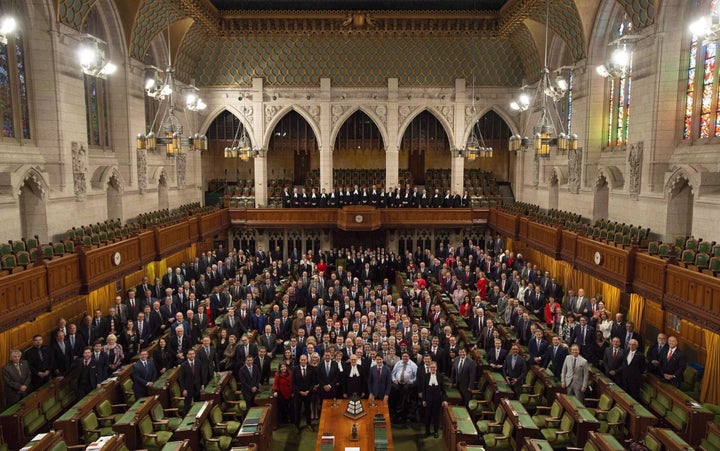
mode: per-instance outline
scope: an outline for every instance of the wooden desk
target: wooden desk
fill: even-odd
[[[459,442],[457,445],[457,451],[486,451],[484,447],[481,445],[468,445],[467,443],[463,442]]]
[[[257,406],[249,409],[237,435],[237,442],[241,445],[247,445],[255,443],[259,451],[270,450],[272,443],[272,432],[276,426],[271,422],[273,406],[268,405],[263,406]],[[252,426],[248,425],[248,420],[257,421],[257,425]]]
[[[499,405],[501,399],[507,398],[512,399],[515,395],[513,390],[509,386],[501,373],[494,372],[487,370],[483,371],[484,378],[487,383],[486,388],[486,392],[490,397],[486,396],[486,399],[492,399],[492,401],[495,406]]]
[[[599,394],[605,394],[611,397],[617,405],[627,412],[626,423],[631,437],[635,439],[642,439],[647,433],[648,428],[656,424],[657,418],[646,408],[603,374],[596,372],[591,372],[591,378],[597,387]]]
[[[343,450],[347,447],[358,447],[362,450],[375,450],[375,435],[373,421],[376,414],[381,414],[385,417],[387,426],[388,450],[393,451],[393,444],[389,412],[387,403],[380,401],[376,401],[376,406],[372,407],[368,400],[361,400],[362,406],[367,414],[355,421],[343,415],[348,404],[349,400],[338,400],[338,407],[332,408],[332,400],[324,400],[318,431],[315,449],[319,449],[323,433],[329,433],[335,436],[335,449]],[[358,442],[350,441],[353,424],[357,424],[358,434]]]
[[[561,381],[556,378],[551,371],[544,369],[538,365],[531,365],[529,369],[535,373],[536,378],[542,380],[545,386],[545,394],[548,405],[552,404],[555,398],[558,393],[565,393],[566,391],[561,385]]]
[[[191,451],[189,440],[184,440],[182,441],[174,441],[166,443],[163,447],[161,451]]]
[[[179,367],[175,367],[167,370],[154,382],[152,386],[148,387],[148,395],[151,396],[157,395],[161,404],[162,404],[163,408],[168,408],[172,407],[171,400],[170,388],[173,383],[176,383],[179,375]]]
[[[514,428],[514,441],[518,446],[523,443],[526,437],[539,439],[543,438],[540,430],[529,415],[524,407],[520,402],[507,399],[503,399],[500,404],[500,407],[506,412],[506,418],[510,418]]]
[[[59,443],[63,442],[62,431],[43,433],[35,435],[29,442],[22,446],[23,449],[28,450],[38,450],[36,451],[50,450]]]
[[[213,400],[216,406],[222,403],[222,395],[232,376],[232,371],[224,371],[222,372],[216,372],[214,377],[205,387],[204,391],[201,392],[200,399],[203,400]]]
[[[80,420],[93,410],[101,401],[108,398],[108,393],[104,387],[92,391],[82,398],[69,409],[62,414],[53,424],[54,429],[58,430],[63,432],[64,440],[67,445],[76,445],[80,443],[81,432],[80,427]]]
[[[522,443],[522,451],[554,451],[554,449],[550,443],[546,440],[527,437],[526,436]]]
[[[150,413],[153,407],[159,403],[157,396],[145,397],[138,399],[112,427],[113,431],[120,434],[124,434],[127,445],[129,449],[136,449],[141,447],[142,442],[138,440],[138,435],[137,431],[139,422]]]
[[[125,439],[123,435],[112,435],[114,436],[101,437],[87,446],[86,451],[119,451],[127,449],[125,445]]]
[[[611,434],[603,433],[592,431],[588,435],[588,444],[594,449],[598,451],[621,451],[626,448]]]
[[[648,429],[648,435],[652,436],[657,441],[663,445],[667,451],[684,451],[693,450],[692,446],[680,437],[676,432],[671,429],[659,428],[654,428],[652,427]]]
[[[192,449],[200,449],[200,439],[199,441],[200,428],[204,421],[208,421],[209,414],[213,406],[213,401],[194,402],[190,409],[180,425],[175,431],[173,437],[179,440],[188,440]]]
[[[455,449],[457,443],[463,442],[471,444],[477,443],[479,438],[476,428],[466,408],[459,406],[454,406],[448,405],[443,407],[441,426],[443,430],[443,438],[445,445],[445,449],[450,450]]]
[[[584,407],[576,397],[563,394],[558,394],[557,399],[563,407],[563,408],[573,419],[575,428],[576,444],[583,444],[587,441],[589,432],[598,430],[600,426],[600,422],[596,419],[592,413]]]

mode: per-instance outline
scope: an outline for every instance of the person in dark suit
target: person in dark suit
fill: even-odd
[[[195,350],[191,348],[187,352],[187,359],[180,366],[178,380],[182,393],[185,398],[185,411],[181,414],[186,415],[194,401],[199,401],[201,392],[207,382],[204,375],[203,367],[199,361],[195,358]]]
[[[269,355],[272,356],[275,354],[277,347],[277,337],[274,335],[272,326],[268,324],[264,328],[264,334],[259,336],[259,343],[260,347],[264,347]]]
[[[620,338],[622,347],[629,350],[629,341],[633,339],[637,340],[639,349],[642,349],[642,337],[638,333],[634,331],[634,323],[628,320],[625,324],[626,329],[625,334],[619,337]]]
[[[570,337],[570,345],[577,344],[579,347],[581,355],[585,356],[587,348],[595,337],[595,331],[587,323],[587,318],[581,315],[579,323],[572,331]]]
[[[254,358],[254,365],[259,369],[260,375],[260,383],[265,384],[269,383],[269,379],[271,374],[271,364],[272,356],[268,354],[266,349],[263,347],[258,347],[258,356]]]
[[[216,371],[219,371],[219,363],[217,351],[215,347],[211,345],[211,340],[209,336],[202,337],[201,345],[196,352],[197,359],[201,362],[210,378],[214,376]]]
[[[31,376],[30,367],[27,361],[21,360],[22,352],[17,349],[12,349],[10,356],[10,361],[2,368],[3,390],[5,398],[5,405],[9,406],[19,401],[30,392]]]
[[[292,383],[294,398],[294,418],[296,429],[300,430],[300,420],[303,409],[308,430],[314,431],[311,421],[311,393],[317,389],[317,380],[316,369],[308,364],[308,359],[306,355],[299,356],[299,364],[293,368]]]
[[[341,373],[334,359],[334,355],[327,351],[323,356],[323,361],[318,365],[317,370],[318,390],[321,399],[334,399],[339,392],[341,384]]]
[[[611,333],[610,337],[618,337],[621,339],[621,343],[625,336],[626,332],[626,324],[624,320],[624,317],[622,313],[617,313],[616,318],[611,327]]]
[[[498,338],[499,339],[494,339],[494,344],[493,348],[487,351],[486,357],[491,370],[495,372],[503,372],[504,364],[508,354],[507,350],[502,347],[502,340]]]
[[[383,402],[387,402],[390,394],[392,385],[391,370],[383,364],[383,358],[380,354],[376,354],[376,366],[370,368],[368,380],[368,384],[369,398],[371,402],[375,400],[382,400]]]
[[[541,364],[544,369],[550,368],[554,375],[559,378],[561,376],[563,364],[568,353],[567,348],[561,344],[560,339],[557,335],[552,337],[552,344],[546,350],[544,358]]]
[[[530,326],[532,322],[529,317],[528,313],[525,312],[518,320],[517,325],[515,329],[519,342],[523,345],[528,345],[532,337]]]
[[[467,408],[471,395],[471,390],[473,390],[475,385],[477,366],[472,358],[467,357],[467,353],[465,347],[460,347],[458,351],[459,355],[452,364],[452,380],[460,392],[461,398],[461,405]]]
[[[98,377],[98,366],[92,358],[92,351],[90,347],[85,347],[82,354],[82,357],[74,361],[72,367],[77,370],[77,375],[73,382],[75,393],[81,398],[94,389],[100,386],[100,381]]]
[[[139,360],[134,363],[132,371],[133,387],[133,391],[136,399],[147,396],[147,387],[151,386],[157,378],[157,374],[155,366],[152,362],[148,361],[148,354],[147,350],[141,350],[139,354]]]
[[[662,359],[666,357],[668,348],[667,341],[667,335],[660,333],[657,336],[656,343],[650,346],[649,347],[647,353],[647,367],[648,371],[660,376],[660,368]]]
[[[347,399],[356,394],[362,398],[364,398],[367,392],[367,380],[369,373],[369,368],[367,373],[354,353],[350,357],[349,362],[345,363],[343,368],[341,380],[341,387],[342,397]],[[334,353],[334,349],[332,346],[328,352]]]
[[[621,345],[620,337],[612,337],[612,346],[605,349],[603,360],[603,372],[612,380],[616,382],[620,382],[618,375],[618,369],[622,366],[625,355],[625,351]]]
[[[238,380],[243,394],[243,397],[247,404],[248,408],[255,406],[255,398],[260,388],[261,382],[260,384],[261,377],[260,370],[255,366],[253,356],[248,355],[245,359],[244,363],[239,370],[239,376]]]
[[[638,350],[639,342],[632,338],[629,342],[626,356],[622,360],[622,364],[617,370],[618,379],[622,388],[635,399],[639,399],[642,380],[642,374],[645,372],[646,366],[645,356]]]
[[[530,364],[540,365],[544,358],[548,345],[547,341],[543,337],[543,332],[540,328],[535,331],[535,337],[530,341],[528,345],[529,359]]]
[[[660,372],[663,379],[674,386],[679,387],[683,378],[683,374],[687,364],[684,354],[678,347],[678,341],[676,337],[670,336],[668,339],[668,350],[664,357],[660,363]]]
[[[53,374],[56,376],[64,376],[69,372],[72,359],[70,347],[65,338],[65,334],[62,330],[58,330],[50,347],[53,356],[54,370]]]
[[[109,375],[109,358],[106,352],[103,351],[102,342],[98,341],[93,345],[93,349],[91,357],[97,368],[98,380],[100,382],[104,381]]]
[[[438,439],[439,421],[442,407],[447,405],[446,396],[444,385],[443,374],[437,371],[437,364],[433,361],[430,365],[430,372],[423,375],[426,380],[423,381],[422,404],[424,408],[425,412],[424,420],[425,424],[425,437],[430,436],[430,424],[433,424],[434,431],[433,436]]]
[[[168,345],[171,354],[175,356],[175,363],[180,364],[186,357],[188,352],[191,348],[192,343],[190,338],[184,335],[184,327],[179,324],[175,330],[175,335],[171,335]]]
[[[519,355],[519,346],[515,344],[512,346],[510,355],[506,357],[503,369],[503,375],[510,386],[518,397],[519,397],[527,372],[527,366],[525,360]]]
[[[31,383],[34,390],[48,381],[54,370],[53,357],[52,353],[48,347],[43,345],[43,336],[38,334],[33,337],[33,347],[26,351],[26,357],[30,367],[31,373]]]

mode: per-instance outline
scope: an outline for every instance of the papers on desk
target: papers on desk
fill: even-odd
[[[344,450],[347,451],[360,451],[360,447],[345,447]]]
[[[86,449],[86,451],[100,450],[105,446],[107,442],[113,438],[115,436],[102,436],[104,437],[100,437],[95,441],[91,443],[90,443]]]

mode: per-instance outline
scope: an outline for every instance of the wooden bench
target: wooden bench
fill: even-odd
[[[574,396],[570,396],[566,394],[558,394],[556,399],[562,406],[565,412],[569,414],[573,420],[575,429],[574,434],[578,444],[584,444],[588,439],[589,432],[596,431],[600,428],[600,423],[589,410],[585,408],[583,404]]]
[[[622,451],[626,449],[612,434],[602,433],[591,431],[588,435],[588,440],[585,444],[584,451]]]
[[[720,451],[720,423],[708,423],[706,436],[701,440],[700,447],[701,450],[714,451]]]
[[[484,399],[491,399],[494,405],[498,406],[501,399],[510,398],[511,400],[514,396],[514,392],[506,382],[501,373],[492,372],[488,370],[484,370],[481,376],[485,379],[486,385],[484,393]]]
[[[672,429],[656,428],[652,427],[648,429],[648,433],[645,438],[645,444],[649,449],[658,451],[662,450],[669,451],[688,451],[694,449]]]
[[[246,446],[253,444],[257,446],[258,451],[263,451],[270,450],[272,445],[272,435],[275,425],[271,420],[273,407],[269,405],[250,408],[237,434],[236,439],[238,444]],[[255,423],[256,420],[258,424],[250,426],[248,423]]]
[[[637,400],[629,395],[621,388],[613,382],[606,376],[598,371],[591,371],[590,378],[597,390],[598,395],[605,394],[613,399],[614,403],[626,412],[626,426],[631,437],[635,439],[641,439],[646,435],[648,428],[655,425],[658,420],[654,415]]]
[[[519,401],[515,401],[508,399],[503,399],[500,404],[500,406],[505,412],[505,417],[510,419],[514,427],[514,440],[517,445],[522,444],[526,438],[530,438],[541,439],[542,437],[540,430],[524,407]]]
[[[443,438],[446,450],[452,450],[456,448],[457,443],[463,442],[471,444],[477,443],[479,439],[477,431],[469,413],[466,408],[459,406],[452,406],[448,405],[443,407],[442,419],[441,426],[443,430]]]
[[[203,423],[208,420],[210,412],[213,406],[213,401],[194,402],[190,409],[180,425],[175,431],[173,437],[179,440],[188,440],[192,450],[200,449],[200,429]]]
[[[138,399],[112,427],[114,432],[125,435],[125,441],[129,449],[137,449],[142,447],[142,440],[139,440],[138,429],[138,425],[142,419],[149,415],[155,405],[160,404],[156,396],[149,396]]]
[[[697,446],[705,435],[708,423],[713,421],[714,416],[712,412],[704,407],[679,389],[663,382],[654,375],[645,374],[645,385],[643,389],[646,393],[651,389],[653,394],[649,407],[657,414],[665,419],[670,426],[684,439],[692,445]]]
[[[175,367],[167,370],[148,388],[148,396],[158,396],[159,401],[163,406],[163,408],[171,408],[171,387],[173,384],[178,382],[179,372],[179,367]]]

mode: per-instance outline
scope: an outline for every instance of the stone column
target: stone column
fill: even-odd
[[[399,162],[399,150],[397,145],[393,144],[386,147],[386,177],[385,188],[397,186],[398,182]]]
[[[333,147],[335,143],[331,142],[332,123],[331,100],[331,83],[329,78],[321,78],[320,83],[321,94],[320,95],[320,122],[319,124],[321,136],[316,137],[319,144],[319,149],[320,155],[319,159],[320,181],[320,192],[324,187],[328,193],[334,189],[333,170]]]
[[[463,156],[454,156],[454,154],[451,158],[451,179],[450,188],[454,194],[455,193],[462,194],[463,190],[464,166],[464,161],[465,161]]]

